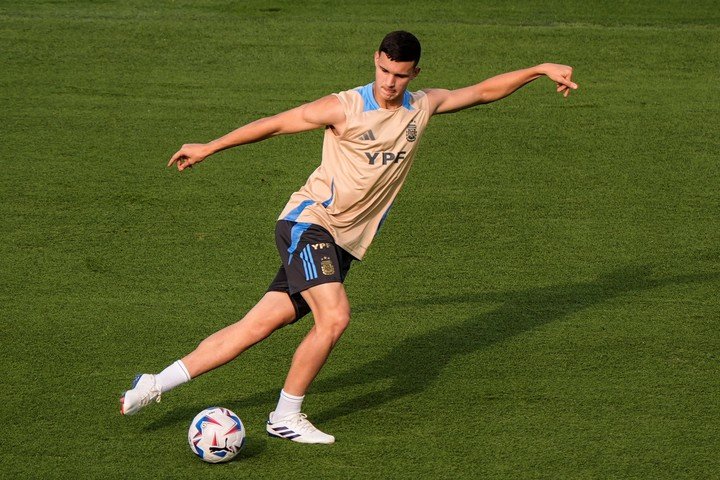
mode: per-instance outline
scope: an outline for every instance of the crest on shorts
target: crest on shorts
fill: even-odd
[[[330,258],[328,257],[322,257],[321,260],[321,270],[324,275],[329,276],[334,274],[335,272],[335,268]]]
[[[417,127],[415,123],[411,122],[408,126],[406,130],[406,137],[407,141],[412,142],[414,142],[417,138]]]

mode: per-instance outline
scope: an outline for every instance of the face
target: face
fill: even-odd
[[[420,69],[413,65],[413,61],[397,62],[392,60],[383,52],[375,52],[375,86],[376,94],[386,102],[395,102],[402,98],[409,84],[419,73]]]

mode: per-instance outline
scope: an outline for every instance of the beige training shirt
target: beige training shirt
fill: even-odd
[[[321,225],[332,235],[338,245],[358,259],[362,259],[385,218],[409,171],[420,139],[430,117],[427,98],[424,92],[405,92],[402,107],[392,110],[380,108],[374,97],[372,84],[335,94],[343,106],[346,117],[346,130],[338,137],[330,127],[325,130],[321,165],[310,175],[305,185],[292,196],[278,219]]]

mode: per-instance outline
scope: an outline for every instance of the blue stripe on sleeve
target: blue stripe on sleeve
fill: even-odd
[[[404,92],[403,101],[403,107],[407,109],[408,110],[412,111],[413,109],[412,104],[411,106],[412,95],[407,90]]]
[[[375,99],[373,92],[373,88],[374,82],[371,83],[357,89],[361,96],[364,104],[364,112],[376,110],[380,108]]]

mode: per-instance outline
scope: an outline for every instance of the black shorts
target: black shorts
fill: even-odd
[[[314,286],[326,283],[337,282],[343,283],[353,261],[354,257],[336,244],[334,239],[326,229],[314,224],[279,220],[276,225],[276,243],[282,262],[278,272],[267,291],[276,291],[288,293],[296,310],[296,321],[311,311],[300,293]]]

